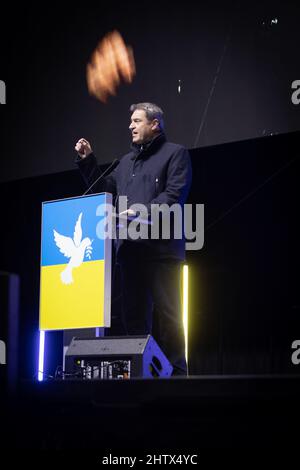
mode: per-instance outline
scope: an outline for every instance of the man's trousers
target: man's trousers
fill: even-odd
[[[181,276],[182,262],[174,259],[154,259],[144,252],[142,244],[137,243],[129,243],[119,260],[122,278],[122,291],[123,321],[125,330],[128,335],[136,335],[153,334],[153,325],[155,332],[154,338],[174,368],[174,375],[186,375],[187,369],[185,358],[185,348],[182,317],[181,286]]]

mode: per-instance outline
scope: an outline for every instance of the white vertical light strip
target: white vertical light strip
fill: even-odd
[[[185,345],[185,356],[187,364],[188,364],[188,306],[189,308],[188,302],[189,274],[188,265],[184,265],[183,268],[183,325],[184,329]]]
[[[45,332],[46,331],[40,330],[39,343],[39,353],[38,372],[38,381],[43,381],[44,375],[44,359],[45,339]]]

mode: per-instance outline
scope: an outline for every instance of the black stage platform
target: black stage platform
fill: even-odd
[[[112,380],[100,381],[69,381],[23,382],[14,398],[10,397],[5,407],[5,447],[10,449],[53,450],[70,450],[72,455],[82,455],[82,450],[89,449],[102,454],[111,451],[144,451],[148,453],[174,451],[179,454],[188,449],[196,454],[207,449],[236,450],[243,449],[249,452],[259,449],[271,452],[273,456],[281,452],[294,452],[297,448],[299,439],[296,431],[300,418],[299,406],[300,388],[300,376],[225,376],[195,376],[187,378],[177,377],[169,379],[133,379],[125,381]]]

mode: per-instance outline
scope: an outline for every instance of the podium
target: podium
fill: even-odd
[[[39,326],[41,331],[78,329],[87,328],[110,327],[111,321],[111,238],[105,236],[105,218],[112,204],[112,196],[108,192],[44,202],[42,208],[40,284],[40,295]]]
[[[143,337],[133,337],[99,338],[99,328],[111,327],[111,268],[112,234],[108,228],[112,220],[113,232],[116,226],[126,222],[126,218],[116,217],[112,208],[112,195],[108,193],[95,194],[43,202],[42,207],[40,286],[39,328],[44,337],[46,331],[64,330],[63,363],[63,372],[66,366],[70,369],[80,361],[80,371],[90,366],[90,346],[96,354],[94,369],[103,373],[103,377],[99,373],[97,378],[132,377],[137,376],[150,377],[171,376],[172,367],[155,341],[150,335]],[[40,334],[39,380],[43,380],[44,343]],[[106,355],[101,356],[103,345],[105,346]],[[77,351],[76,362],[72,356]],[[108,371],[111,366],[111,377]]]

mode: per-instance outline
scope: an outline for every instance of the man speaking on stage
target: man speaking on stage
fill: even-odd
[[[173,366],[173,375],[187,375],[183,326],[181,312],[181,267],[185,257],[185,240],[183,234],[180,239],[174,237],[171,232],[169,239],[156,239],[120,240],[117,245],[117,260],[120,265],[122,280],[122,293],[123,321],[125,330],[128,335],[141,335],[152,334],[153,319],[158,327],[159,337],[158,344]],[[192,173],[189,153],[183,146],[167,141],[164,131],[163,110],[153,103],[138,103],[130,106],[131,118],[129,129],[132,136],[131,151],[122,157],[119,165],[107,176],[93,186],[93,191],[98,192],[107,191],[118,197],[127,197],[128,217],[136,214],[129,207],[137,203],[145,205],[150,215],[152,205],[164,204],[168,206],[179,204],[183,210],[191,185]],[[90,144],[86,139],[82,138],[74,145],[78,155],[76,161],[87,185],[92,185],[101,174]]]

